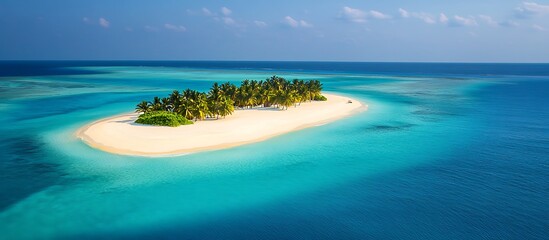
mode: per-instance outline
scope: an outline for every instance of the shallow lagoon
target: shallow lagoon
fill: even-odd
[[[509,67],[499,66],[506,75],[497,75],[493,65],[475,71],[460,65],[450,66],[445,73],[437,63],[432,65],[433,73],[399,70],[399,65],[379,67],[393,69],[386,73],[372,71],[376,66],[365,66],[363,72],[353,63],[348,68],[318,63],[289,64],[288,69],[278,69],[284,64],[250,63],[236,66],[206,63],[176,64],[118,63],[60,63],[50,65],[49,75],[30,74],[1,77],[0,133],[2,137],[0,148],[2,182],[0,204],[0,233],[5,239],[37,238],[110,238],[162,237],[243,239],[343,238],[348,239],[380,238],[465,239],[492,238],[542,238],[547,235],[548,189],[549,130],[545,123],[549,113],[540,103],[547,103],[548,73],[536,71],[536,76],[529,76],[528,66],[509,75]],[[131,111],[138,101],[169,93],[174,89],[194,88],[206,91],[213,81],[240,81],[244,79],[264,79],[274,74],[287,78],[320,79],[324,84],[325,90],[354,97],[369,105],[368,111],[336,122],[287,134],[262,142],[224,150],[164,158],[148,158],[113,155],[88,147],[73,135],[83,125],[105,117]],[[466,74],[455,74],[461,66]]]

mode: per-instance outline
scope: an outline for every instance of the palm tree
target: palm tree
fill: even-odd
[[[207,96],[205,93],[198,93],[195,104],[196,107],[193,114],[196,120],[202,120],[206,118],[206,116],[210,114],[208,107],[208,103]]]
[[[179,92],[180,91],[174,90],[169,96],[169,100],[170,102],[176,110],[178,108],[180,104],[181,96]]]
[[[296,93],[295,98],[295,105],[300,104],[308,99],[308,95],[306,85],[304,81],[302,80],[294,79],[292,82],[292,88],[295,92]]]
[[[298,89],[300,85],[300,80],[298,79],[294,79],[291,84],[292,84],[292,86],[294,89]]]
[[[220,88],[223,95],[227,97],[233,101],[234,103],[237,90],[237,87],[233,84],[229,82],[227,82],[222,84],[221,84]]]
[[[276,96],[276,94],[270,87],[266,86],[266,87],[261,89],[260,92],[260,99],[261,104],[265,107],[270,107],[273,103]]]
[[[170,99],[165,97],[166,98],[162,98],[161,101],[162,110],[171,111],[169,110],[173,109],[173,105],[171,103]]]
[[[309,91],[309,100],[314,100],[315,97],[321,95],[322,88],[322,84],[320,81],[316,80],[311,80],[307,82],[307,86]]]
[[[182,104],[181,103],[177,111],[178,113],[188,119],[190,119],[189,120],[194,118],[193,114],[194,110],[193,108],[194,106],[191,100],[186,100],[186,98]]]
[[[234,112],[234,102],[230,99],[224,96],[222,96],[220,100],[220,106],[218,114],[225,118],[225,116],[230,115]]]
[[[152,111],[172,110],[188,119],[202,120],[208,117],[224,117],[233,113],[236,107],[243,108],[247,107],[251,108],[261,105],[264,107],[269,107],[273,106],[278,108],[287,109],[292,105],[296,106],[302,102],[314,100],[321,95],[322,87],[322,83],[317,80],[311,80],[305,81],[296,79],[289,81],[281,77],[275,75],[262,81],[250,80],[244,80],[239,87],[229,82],[219,85],[216,81],[207,93],[199,92],[195,90],[187,89],[182,92],[175,90],[165,98],[154,97],[152,102],[143,101],[136,106],[136,112],[141,112],[145,113]]]
[[[282,109],[288,109],[288,107],[294,104],[294,93],[293,91],[288,89],[288,90],[283,91],[279,91],[278,98],[278,102],[282,107]]]
[[[221,89],[216,81],[212,86],[212,87],[208,93],[207,99],[208,101],[208,107],[211,114],[211,115],[215,115],[217,119],[219,116],[219,114],[221,103],[220,104],[221,97],[225,97],[222,94]]]
[[[183,91],[183,93],[180,98],[180,105],[178,109],[178,113],[184,116],[185,118],[190,119],[194,119],[195,115],[194,115],[196,107],[195,99],[196,93],[196,91],[187,88],[187,89]]]
[[[159,97],[155,96],[152,103],[150,103],[151,105],[152,110],[155,111],[159,111],[163,110],[163,108],[161,100]]]
[[[151,108],[151,107],[148,101],[143,101],[138,104],[137,105],[135,111],[135,112],[140,113],[147,113]]]
[[[239,107],[252,107],[254,102],[253,101],[253,92],[251,89],[251,84],[250,80],[246,79],[247,80],[242,81],[241,86],[237,89],[240,91],[238,91],[236,96],[237,104]]]
[[[239,87],[236,92],[234,102],[235,100],[235,106],[236,106],[240,108],[244,108],[246,101],[246,95],[245,90],[243,87]]]
[[[248,104],[250,107],[254,107],[255,106],[260,105],[260,94],[259,96],[260,90],[260,86],[256,80],[252,80],[251,82],[250,80],[250,85],[248,95],[249,95]]]

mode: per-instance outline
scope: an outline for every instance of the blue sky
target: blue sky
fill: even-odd
[[[336,61],[403,61],[452,62],[549,62],[549,1],[485,0],[438,1],[430,0],[406,1],[402,0],[386,1],[363,0],[351,1],[266,1],[262,0],[250,1],[238,0],[232,1],[210,0],[197,1],[167,0],[150,1],[128,0],[107,1],[103,0],[87,1],[55,0],[1,0],[0,5],[0,59],[15,59],[144,60],[291,60]]]

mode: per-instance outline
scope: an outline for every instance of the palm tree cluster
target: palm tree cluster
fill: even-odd
[[[144,101],[136,105],[136,112],[141,112],[145,113],[153,111],[170,111],[181,115],[188,119],[201,120],[208,118],[214,118],[224,117],[233,113],[235,108],[272,107],[287,109],[291,106],[299,104],[306,101],[319,100],[326,100],[321,94],[322,84],[317,80],[312,80],[306,81],[297,79],[290,81],[280,77],[274,76],[263,81],[249,80],[242,81],[240,87],[229,82],[219,85],[216,81],[207,93],[201,92],[195,90],[187,89],[182,92],[175,90],[167,97],[163,98],[155,97],[152,102]]]

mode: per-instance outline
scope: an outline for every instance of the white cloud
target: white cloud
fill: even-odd
[[[358,23],[363,23],[367,21],[367,19],[374,19],[383,20],[392,18],[391,16],[378,11],[372,10],[365,12],[359,9],[357,9],[345,6],[342,10],[341,15],[342,18],[347,20],[348,21]]]
[[[520,6],[515,9],[515,15],[520,18],[527,18],[534,15],[540,15],[549,14],[549,5],[544,5],[533,2],[523,2]]]
[[[547,30],[543,27],[539,25],[535,24],[531,26],[533,27],[532,28],[538,31],[545,31]]]
[[[222,19],[225,25],[230,26],[237,26],[237,25],[236,21],[232,18],[228,17],[223,17]]]
[[[242,25],[238,24],[236,20],[229,16],[232,14],[232,10],[226,7],[223,7],[219,10],[221,11],[220,13],[214,12],[205,7],[201,9],[204,16],[206,16],[210,17],[214,20],[220,22],[221,22],[227,26],[234,27],[243,27]]]
[[[479,15],[478,18],[483,21],[486,25],[494,27],[516,27],[520,25],[516,22],[512,20],[501,21],[497,21],[491,17],[486,15]]]
[[[283,23],[284,23],[289,26],[293,28],[306,27],[312,27],[313,25],[303,20],[299,20],[299,21],[289,16],[287,16],[283,19]]]
[[[221,12],[224,14],[222,15],[228,16],[232,13],[232,9],[231,11],[230,9],[226,7],[222,7],[221,10]]]
[[[448,23],[449,22],[449,18],[443,13],[440,13],[439,17],[439,21],[444,24]]]
[[[549,12],[549,5],[543,5],[532,2],[523,2],[522,7],[525,10],[534,13],[544,14],[548,14]]]
[[[366,21],[366,13],[359,9],[356,9],[345,6],[344,8],[343,6],[343,12],[342,12],[345,19],[346,19],[353,22],[361,23]]]
[[[474,17],[463,17],[458,15],[454,15],[454,17],[450,19],[444,13],[440,13],[439,20],[439,22],[443,24],[447,24],[448,26],[452,26],[456,27],[461,26],[474,26],[478,25],[478,24]]]
[[[388,19],[392,18],[391,16],[380,12],[379,11],[371,10],[370,12],[369,10],[368,16],[375,19]]]
[[[267,23],[266,23],[262,21],[256,21],[258,20],[254,21],[254,24],[258,27],[262,28],[267,27]]]
[[[479,25],[473,17],[463,17],[458,15],[454,15],[453,22],[452,20],[453,25],[462,26],[474,26]]]
[[[303,20],[300,20],[300,26],[305,27],[313,27],[312,24],[309,23]]]
[[[430,15],[422,13],[419,13],[421,14],[417,16],[417,18],[425,22],[426,23],[431,24],[435,24],[436,22],[436,20]]]
[[[399,7],[399,12],[402,18],[415,18],[420,20],[426,23],[431,24],[435,24],[436,22],[435,18],[431,15],[427,13],[419,12],[408,12],[407,10],[400,8]]]
[[[532,15],[532,13],[527,11],[521,7],[519,7],[515,9],[515,16],[518,18],[527,18]]]
[[[214,16],[215,14],[210,11],[210,10],[206,8],[202,8],[202,13],[206,16]]]
[[[408,13],[409,12],[401,8],[398,9],[398,10],[401,16],[401,17],[405,18],[409,18],[410,16],[410,14]]]
[[[299,26],[299,22],[291,17],[290,16],[286,16],[284,19],[284,23],[285,23],[290,26],[294,28],[300,27]]]
[[[159,31],[159,28],[153,26],[147,25],[145,26],[144,27],[145,31],[150,32],[155,32]]]
[[[99,17],[99,22],[100,26],[105,27],[103,28],[108,28],[110,26],[110,22],[104,18],[102,16],[100,19]]]
[[[478,17],[488,25],[491,26],[499,26],[499,23],[492,18],[492,17],[485,15],[479,15]]]
[[[187,29],[183,26],[179,25],[175,25],[167,23],[165,25],[164,23],[164,28],[165,28],[172,31],[177,32],[185,32]]]
[[[84,22],[90,24],[91,22],[91,20],[87,17],[83,17],[82,20]]]

